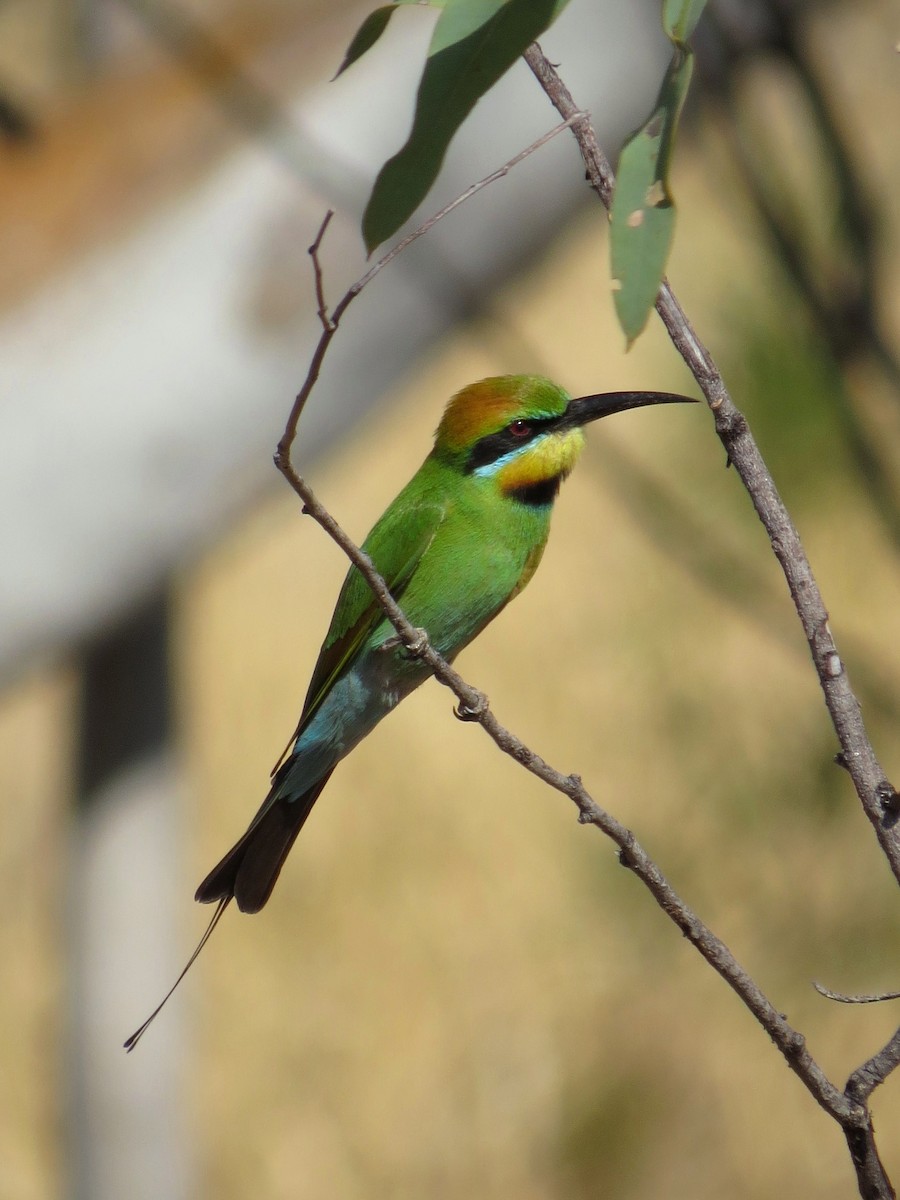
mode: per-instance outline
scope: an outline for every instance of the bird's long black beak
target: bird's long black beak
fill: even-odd
[[[565,426],[580,426],[603,417],[635,408],[652,405],[674,403],[698,403],[695,399],[683,395],[664,392],[627,391],[604,393],[576,398],[570,401],[559,423]]]

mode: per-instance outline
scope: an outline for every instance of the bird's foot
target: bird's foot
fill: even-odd
[[[476,697],[471,704],[460,702],[452,711],[457,719],[464,722],[479,721],[489,709],[487,697],[480,693],[476,693]]]
[[[419,658],[428,646],[428,632],[423,628],[415,628],[415,640],[404,644],[404,651],[406,655],[411,658]]]
[[[403,657],[411,659],[419,658],[429,645],[428,634],[424,628],[415,628],[414,633],[414,639],[407,643],[400,635],[396,634],[386,639],[381,645],[382,651],[391,651],[401,647]]]

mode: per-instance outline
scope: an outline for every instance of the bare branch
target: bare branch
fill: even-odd
[[[859,798],[896,879],[900,882],[900,824],[891,800],[897,794],[878,761],[866,731],[858,703],[828,624],[828,613],[798,533],[782,501],[744,417],[731,398],[710,353],[697,336],[667,281],[663,281],[655,307],[672,341],[702,389],[715,418],[715,428],[752,501],[785,576],[805,634],[846,766]],[[526,50],[525,60],[561,116],[573,119],[572,130],[581,152],[590,180],[605,206],[610,208],[615,176],[587,117],[576,118],[579,110],[562,80],[536,44]]]
[[[323,239],[329,225],[334,215],[334,210],[329,209],[323,219],[315,239],[308,249],[313,265],[316,297],[317,303],[317,313],[324,331],[328,333],[333,332],[334,324],[328,313],[324,291],[323,274],[319,254]]]
[[[330,213],[324,218],[316,239],[309,249],[316,275],[316,295],[323,332],[313,353],[307,375],[291,409],[284,433],[279,442],[275,456],[276,467],[283,472],[289,461],[290,449],[296,435],[297,425],[308,398],[318,379],[326,352],[345,312],[357,295],[387,266],[411,244],[425,234],[438,222],[478,192],[508,174],[511,169],[542,147],[550,140],[585,117],[581,111],[575,111],[554,127],[491,174],[472,185],[384,254],[365,274],[350,287],[335,307],[329,319],[326,314],[318,255],[323,237],[331,217]]]

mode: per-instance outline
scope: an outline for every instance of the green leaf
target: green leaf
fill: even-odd
[[[391,236],[409,218],[428,193],[440,169],[449,144],[460,125],[483,94],[488,91],[526,49],[553,22],[569,0],[447,0],[435,29],[418,91],[412,130],[405,145],[380,170],[363,218],[363,236],[369,253]]]
[[[394,0],[391,4],[377,8],[367,16],[349,45],[340,66],[333,79],[337,78],[375,45],[385,30],[394,12],[402,5],[421,4],[423,0]],[[445,0],[429,0],[429,7],[442,7]]]
[[[366,17],[347,49],[344,57],[333,79],[337,78],[349,67],[354,63],[376,43],[388,25],[390,18],[396,10],[396,6],[390,5],[375,9]]]
[[[664,0],[663,15],[663,27],[669,38],[678,45],[684,45],[693,32],[705,7],[707,0]]]
[[[663,0],[663,26],[675,49],[651,117],[625,145],[620,155],[611,218],[611,257],[615,308],[629,347],[643,329],[653,307],[664,273],[674,233],[675,209],[668,181],[669,168],[676,128],[692,72],[693,58],[687,42],[705,8],[706,0]]]
[[[676,126],[690,80],[693,59],[690,50],[676,48],[651,117],[625,145],[620,155],[611,216],[610,244],[615,308],[629,347],[643,329],[653,307],[664,273],[674,230],[675,209],[669,188],[668,174]]]

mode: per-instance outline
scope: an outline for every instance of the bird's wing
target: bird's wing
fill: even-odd
[[[403,594],[447,514],[448,503],[403,502],[399,498],[385,513],[372,530],[363,545],[396,601],[402,602]],[[333,617],[311,679],[300,723],[301,728],[311,717],[336,680],[384,617],[368,585],[355,566],[348,573],[339,596]]]

